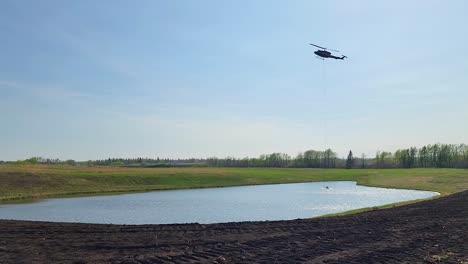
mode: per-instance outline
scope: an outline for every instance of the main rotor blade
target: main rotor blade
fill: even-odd
[[[326,48],[313,44],[309,44],[311,45],[322,49],[326,50]]]
[[[310,45],[326,50],[331,50],[329,51],[340,52],[338,50],[328,49],[324,47],[319,46],[314,44],[310,44]]]

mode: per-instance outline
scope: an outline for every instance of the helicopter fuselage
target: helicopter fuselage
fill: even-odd
[[[325,50],[318,50],[314,52],[317,56],[324,58],[327,58],[340,59],[342,60],[347,57],[345,56],[339,57],[332,55],[331,54],[331,53]]]

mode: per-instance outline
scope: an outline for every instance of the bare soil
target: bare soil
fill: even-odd
[[[38,222],[0,220],[0,263],[468,263],[468,190],[445,197],[389,209],[378,210],[340,217],[283,221],[250,222],[215,224],[149,225],[109,225]]]

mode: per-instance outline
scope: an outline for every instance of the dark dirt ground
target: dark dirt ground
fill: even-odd
[[[234,223],[199,225],[201,224],[165,225],[107,225],[14,221],[0,220],[0,263],[468,263],[468,190],[453,195],[399,207],[339,217],[302,220]]]

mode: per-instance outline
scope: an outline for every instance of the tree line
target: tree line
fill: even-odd
[[[286,167],[309,168],[336,168],[339,160],[336,153],[329,149],[323,151],[309,150],[299,154],[293,158],[287,154],[283,153],[275,153],[263,155],[257,158],[247,158],[238,159],[233,157],[223,158],[219,158],[213,157],[206,160],[208,166],[219,167],[280,167],[284,168]]]
[[[468,145],[464,144],[432,144],[420,148],[412,147],[405,149],[400,149],[394,152],[381,151],[377,151],[375,157],[369,158],[364,154],[355,158],[351,150],[346,158],[339,158],[336,153],[329,149],[321,151],[310,150],[299,154],[293,158],[286,154],[280,153],[275,153],[267,155],[262,155],[258,158],[248,158],[238,159],[231,157],[222,159],[216,158],[211,158],[207,159],[207,166],[230,167],[285,167],[308,168],[413,168],[468,168]]]
[[[51,159],[38,157],[34,157],[26,160],[16,161],[16,163],[39,164],[62,164],[71,165],[104,166],[149,167],[251,167],[300,168],[345,168],[349,169],[356,168],[468,168],[468,145],[464,144],[432,144],[420,148],[412,147],[405,149],[400,149],[394,152],[381,151],[377,151],[375,157],[367,157],[363,154],[359,157],[354,157],[353,152],[350,150],[347,158],[340,158],[335,152],[330,149],[324,151],[310,150],[298,153],[294,158],[284,153],[276,153],[260,155],[259,157],[251,158],[247,157],[241,158],[230,157],[222,158],[213,157],[204,159],[193,158],[189,159],[131,158],[112,158],[97,160],[82,161]],[[1,161],[0,163],[9,163]]]
[[[409,168],[418,167],[429,168],[433,167],[438,168],[468,168],[468,146],[464,144],[454,145],[456,144],[435,144],[431,145],[428,145],[418,149],[413,147],[408,149],[399,150],[395,152],[393,156],[397,166],[403,168]]]

